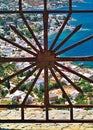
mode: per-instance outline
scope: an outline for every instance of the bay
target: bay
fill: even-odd
[[[68,23],[72,26],[75,27],[79,25],[79,24],[83,24],[82,25],[81,29],[70,38],[58,51],[62,50],[68,46],[69,46],[76,43],[77,42],[91,35],[93,35],[93,13],[73,13],[71,17],[72,17],[72,20]],[[68,51],[61,55],[62,56],[89,56],[93,55],[93,39],[92,39],[88,41],[79,46],[74,48],[69,51]],[[93,0],[84,0],[84,2],[73,2],[73,10],[93,10]],[[65,30],[60,36],[60,37],[57,42],[56,45],[57,46],[64,38],[68,36],[69,32],[70,34],[72,30]],[[49,37],[49,46],[50,46],[54,39],[56,35],[56,33],[50,36]],[[93,62],[89,62],[85,61],[87,62],[82,62],[85,66],[92,67],[93,67]],[[76,62],[74,63],[79,63],[80,65],[80,62]],[[66,9],[65,7],[64,9]]]

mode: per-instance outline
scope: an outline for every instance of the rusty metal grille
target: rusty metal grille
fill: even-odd
[[[69,9],[67,10],[47,9],[47,0],[44,0],[44,9],[40,10],[36,9],[37,10],[24,11],[22,8],[22,0],[19,0],[19,9],[16,11],[0,11],[0,14],[19,14],[25,25],[31,34],[33,38],[35,41],[37,47],[36,47],[23,35],[12,25],[10,25],[10,28],[28,44],[34,51],[28,49],[0,35],[0,39],[20,49],[21,50],[23,50],[31,55],[31,57],[0,57],[0,63],[9,62],[29,62],[32,64],[27,67],[20,70],[0,80],[0,84],[1,84],[6,81],[8,81],[12,78],[21,73],[32,68],[32,70],[28,73],[24,79],[17,84],[14,88],[10,90],[10,94],[14,93],[33,73],[37,70],[39,70],[38,71],[35,78],[30,87],[22,103],[23,104],[15,105],[4,105],[0,104],[0,108],[8,108],[6,109],[15,108],[15,109],[20,108],[21,110],[21,119],[0,120],[0,123],[41,123],[39,122],[46,123],[72,123],[70,122],[77,123],[93,123],[93,119],[88,119],[84,120],[78,119],[74,119],[73,114],[74,114],[74,110],[73,109],[82,107],[93,108],[93,105],[87,105],[83,104],[81,105],[77,105],[73,104],[64,89],[61,85],[60,81],[55,73],[55,71],[56,71],[70,83],[78,92],[83,94],[83,93],[82,89],[73,82],[70,78],[66,76],[64,72],[63,72],[58,68],[61,68],[78,76],[83,79],[87,80],[89,82],[93,83],[93,80],[61,64],[60,62],[77,61],[93,61],[93,56],[83,56],[77,57],[79,56],[73,57],[59,57],[59,55],[64,53],[64,52],[68,51],[73,48],[78,46],[87,41],[93,38],[93,35],[86,37],[80,41],[62,50],[58,51],[60,47],[62,47],[65,43],[67,41],[81,28],[82,24],[82,23],[75,27],[70,34],[55,47],[57,41],[65,27],[72,14],[75,13],[79,14],[80,13],[93,13],[93,10],[73,10],[72,7],[72,0],[69,0]],[[44,72],[44,85],[45,89],[44,96],[44,104],[36,105],[28,105],[25,103],[36,82],[40,75],[43,70]],[[63,14],[67,12],[67,16],[63,23],[50,47],[48,45],[48,20],[49,14]],[[23,15],[27,13],[32,14],[34,13],[43,15],[43,27],[44,33],[43,37],[44,41],[44,49],[41,45],[35,34],[32,29],[29,25],[25,17]],[[49,96],[48,79],[49,73],[47,72],[50,72],[53,77],[63,93],[68,103],[67,105],[63,104],[50,104],[49,101]],[[69,109],[70,113],[70,118],[65,120],[66,119],[51,119],[49,118],[49,114],[50,108],[64,108]],[[26,108],[40,108],[45,110],[45,119],[25,119],[24,114],[26,113],[24,112]]]

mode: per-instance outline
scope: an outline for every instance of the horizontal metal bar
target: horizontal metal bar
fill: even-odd
[[[10,11],[12,10],[8,11],[0,11],[0,14],[13,14],[20,13],[20,11],[19,10],[15,11]],[[39,14],[44,12],[42,11],[44,10],[33,10],[29,11],[21,11],[24,13],[39,13]]]
[[[90,105],[86,104],[81,104],[79,105],[78,103],[77,105],[73,105],[73,108],[79,108],[86,107],[90,108],[88,107],[93,108],[93,104],[88,104]]]
[[[73,11],[65,10],[47,10],[47,11],[49,14],[54,13],[93,13],[93,10],[71,10]],[[32,10],[28,11],[23,11],[23,13],[32,13],[43,14],[44,10]],[[20,11],[19,10],[15,11],[10,11],[12,10],[8,11],[0,11],[0,14],[13,14],[20,13]]]
[[[60,107],[65,108],[70,108],[71,106],[70,105],[60,104],[51,104],[50,103],[49,108],[56,108]]]
[[[0,120],[0,123],[93,123],[93,120],[88,120],[90,119],[86,120],[75,120],[77,119],[70,120],[57,120],[59,119],[55,120],[57,119],[53,120],[52,119],[50,120],[51,119],[47,120],[34,120],[36,119],[29,120],[31,119],[28,120],[24,119],[26,120],[21,120],[17,119],[19,120]]]
[[[90,105],[86,104],[79,104],[71,106],[70,105],[60,104],[49,104],[48,107],[51,108],[55,108],[60,107],[65,108],[63,107],[68,108],[72,107],[75,108],[88,107],[93,108],[93,104],[88,104]],[[19,105],[7,105],[3,104],[5,105],[0,105],[0,108],[43,108],[46,106],[44,105],[24,105],[26,104],[22,105],[21,104]]]
[[[26,104],[22,105],[21,104],[19,105],[0,105],[0,108],[44,108],[46,106],[44,105],[24,105]]]

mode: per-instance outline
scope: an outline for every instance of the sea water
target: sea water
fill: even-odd
[[[91,35],[93,35],[93,13],[73,13],[71,17],[73,19],[71,20],[70,20],[69,24],[74,27],[78,26],[79,24],[83,24],[82,25],[81,29],[72,36],[58,51],[62,50],[67,47]],[[90,40],[89,40],[78,46],[60,55],[61,56],[93,56],[93,39],[92,39]],[[73,2],[73,10],[93,10],[93,0],[85,0],[82,2]],[[71,30],[65,30],[60,36],[56,44],[56,46],[66,37],[73,31]],[[49,38],[49,46],[50,46],[56,36],[56,33],[52,35]],[[85,66],[92,67],[93,67],[93,62],[86,62],[88,61],[84,62],[82,60],[82,62]],[[74,63],[79,63],[80,65],[80,62],[76,62]],[[66,8],[60,8],[63,9],[68,9]]]

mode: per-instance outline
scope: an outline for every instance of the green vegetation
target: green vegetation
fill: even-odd
[[[83,79],[81,79],[78,84],[78,87],[79,85],[82,89],[84,94],[83,95],[81,94],[78,95],[76,99],[76,103],[79,104],[86,104],[87,102],[87,98],[91,98],[93,94],[92,91],[93,91],[93,87],[90,83]],[[91,99],[90,101],[90,105],[92,103]]]
[[[10,87],[10,83],[9,80],[3,83],[3,85],[8,89],[10,89],[11,85]]]
[[[0,26],[4,26],[6,24],[6,20],[4,19],[2,19],[1,15],[0,17]]]
[[[23,91],[27,90],[28,92],[29,87],[30,89],[31,83],[29,82],[25,84],[23,84],[21,85],[19,89],[19,90]]]
[[[64,98],[60,98],[55,100],[55,104],[65,104],[65,99]]]
[[[93,86],[91,85],[90,84],[90,83],[83,79],[81,79],[78,84],[78,86],[80,86],[85,94],[87,92],[92,92],[93,88],[92,90]]]
[[[38,97],[38,101],[41,102],[43,101],[44,91],[45,90],[44,86],[41,85],[39,89],[38,88],[34,88],[33,91],[37,96]]]
[[[18,105],[19,103],[14,99],[12,99],[12,105]]]
[[[76,104],[86,104],[85,99],[86,101],[87,97],[81,94],[80,94],[76,97],[75,102],[76,100]]]
[[[4,78],[9,76],[10,74],[15,72],[16,70],[17,72],[17,68],[15,63],[10,63],[12,64],[8,63],[4,63],[0,64],[0,76]],[[10,89],[11,85],[10,87],[10,83],[9,80],[6,81],[1,84],[8,89]],[[1,91],[1,95],[6,96],[7,92],[5,91]]]
[[[52,83],[54,84],[49,84],[49,90],[58,89],[60,88],[58,84],[56,83]],[[61,82],[62,87],[63,85],[67,85],[63,82]]]
[[[0,85],[0,97],[4,98],[8,93],[8,90],[7,90],[3,88],[5,87]]]
[[[0,63],[0,76],[6,77],[10,74],[16,71],[17,71],[16,63]]]

